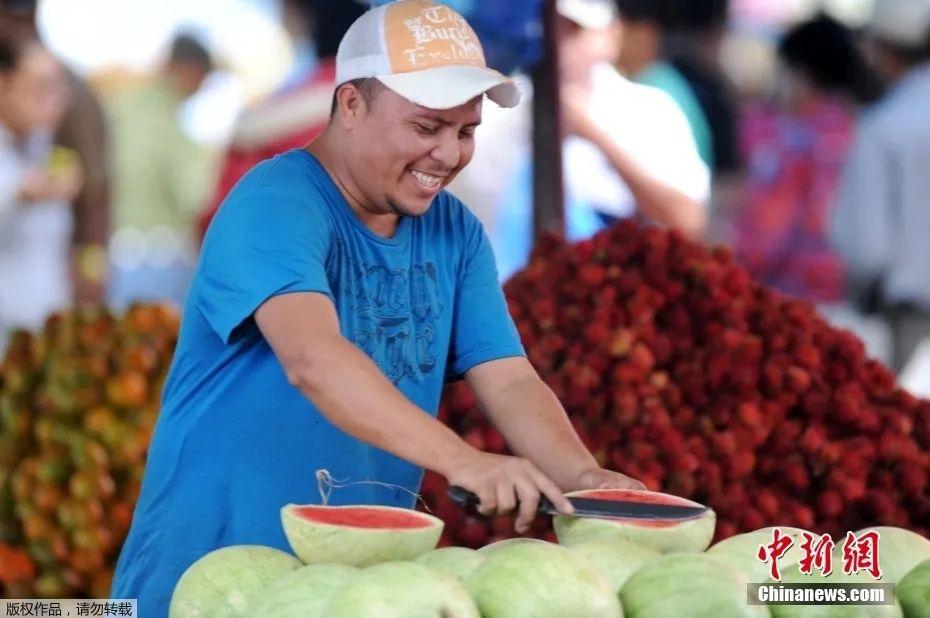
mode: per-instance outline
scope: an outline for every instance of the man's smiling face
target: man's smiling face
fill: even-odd
[[[413,217],[423,215],[429,208],[433,200],[472,159],[474,152],[474,132],[481,120],[482,97],[477,97],[458,107],[446,110],[431,110],[413,103],[383,86],[370,96],[356,118],[352,120],[350,156],[352,178],[364,198],[365,208],[374,208],[373,214],[393,214]]]

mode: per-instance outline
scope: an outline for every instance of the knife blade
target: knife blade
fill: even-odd
[[[612,500],[577,497],[566,497],[574,508],[574,516],[602,518],[656,520],[686,520],[696,518],[706,513],[710,509],[705,506],[690,506],[658,504],[620,500]],[[460,487],[452,486],[448,492],[451,499],[464,508],[476,508],[480,502],[476,495]],[[538,513],[557,515],[560,511],[544,496],[540,496]]]

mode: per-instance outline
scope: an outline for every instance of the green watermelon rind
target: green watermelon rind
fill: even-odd
[[[484,556],[475,550],[462,547],[445,547],[426,552],[415,559],[416,562],[433,570],[453,576],[463,580],[485,560]]]
[[[326,618],[327,605],[334,593],[362,571],[357,568],[345,565],[329,564],[325,565],[304,565],[279,577],[254,598],[250,605],[248,615],[258,617],[291,618]]]
[[[383,562],[412,560],[424,553],[436,548],[444,528],[444,522],[434,516],[409,509],[381,506],[345,506],[323,507],[311,505],[315,508],[364,510],[370,512],[372,518],[377,518],[379,512],[401,513],[424,522],[425,526],[417,528],[363,528],[312,521],[299,516],[294,512],[309,505],[289,504],[281,508],[281,518],[286,537],[295,554],[306,564],[342,564],[358,567],[366,567]]]
[[[930,618],[930,560],[926,560],[912,569],[896,586],[896,595],[907,618]]]
[[[708,616],[732,618],[767,618],[770,614],[764,605],[748,605],[747,600],[747,579],[739,572],[709,555],[700,553],[665,554],[661,559],[640,569],[627,580],[620,592],[620,597],[627,618],[671,618],[677,616]]]
[[[503,544],[485,554],[486,560],[466,578],[465,585],[478,605],[483,618],[622,618],[623,614],[618,597],[606,575],[587,559],[563,546],[540,541]]]
[[[663,553],[700,553],[707,549],[713,538],[716,527],[716,514],[711,508],[704,515],[659,527],[640,521],[629,519],[622,520],[558,515],[554,517],[553,523],[556,535],[560,544],[569,546],[589,540],[607,536],[618,536]],[[660,498],[666,503],[687,506],[701,506],[696,503],[680,497],[658,492],[645,492],[623,491],[621,496],[625,499],[631,499],[641,493]],[[591,492],[580,491],[568,495],[582,497]]]
[[[249,616],[248,607],[263,590],[281,576],[302,566],[300,560],[288,553],[274,548],[257,545],[238,545],[223,548],[210,552],[196,561],[187,568],[175,586],[169,606],[169,618],[236,618]]]
[[[388,561],[367,568],[334,593],[326,607],[325,618],[411,618],[415,616],[453,618],[480,618],[478,608],[462,583],[457,578],[428,568],[415,562],[405,561]]]
[[[579,553],[600,569],[608,578],[614,590],[618,593],[629,578],[642,568],[662,558],[663,554],[653,549],[617,536],[609,536],[588,540],[568,547],[571,551]]]

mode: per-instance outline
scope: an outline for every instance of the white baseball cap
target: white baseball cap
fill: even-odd
[[[868,24],[868,29],[875,37],[888,42],[910,48],[917,48],[927,44],[930,37],[930,0],[876,0],[873,6],[872,14]]]
[[[559,14],[586,29],[599,30],[608,28],[618,16],[615,0],[557,0],[556,9]]]
[[[340,85],[358,78],[376,78],[390,89],[412,102],[431,109],[448,109],[461,105],[484,93],[501,107],[514,107],[520,102],[521,92],[514,81],[487,66],[481,44],[476,34],[461,15],[449,7],[430,0],[400,0],[368,10],[351,25],[339,45],[336,60],[336,83]]]

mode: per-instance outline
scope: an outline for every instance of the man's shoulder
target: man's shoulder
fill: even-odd
[[[271,193],[292,193],[296,198],[319,190],[317,179],[319,172],[312,163],[310,155],[301,149],[295,148],[263,159],[246,172],[232,190],[229,195],[245,195],[258,192]]]
[[[314,166],[309,154],[300,149],[293,149],[266,159],[251,168],[231,189],[218,212],[228,217],[237,213],[250,219],[254,218],[250,213],[264,214],[273,209],[290,219],[295,226],[304,220],[319,220],[328,208],[325,179],[321,177],[322,172]]]

